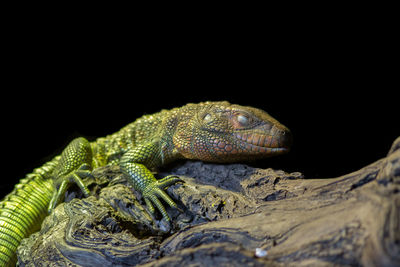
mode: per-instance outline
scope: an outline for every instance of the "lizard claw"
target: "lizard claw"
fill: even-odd
[[[167,187],[178,182],[185,182],[177,176],[171,175],[155,181],[151,183],[143,190],[142,195],[148,208],[151,213],[154,213],[155,210],[153,204],[155,205],[167,222],[171,220],[167,213],[163,205],[158,198],[161,198],[170,206],[177,209],[182,212],[182,210],[178,208],[176,204],[164,190]]]
[[[75,170],[70,172],[69,174],[58,177],[54,182],[55,189],[52,196],[48,209],[49,215],[53,209],[61,202],[68,187],[72,182],[76,183],[81,190],[85,197],[87,197],[90,195],[90,191],[84,183],[82,179],[89,177],[93,177],[90,170],[90,166],[87,164],[82,164],[79,168]]]
[[[163,189],[164,189],[176,183],[181,182],[179,183],[184,183],[184,181],[182,179],[175,175],[169,175],[159,180],[157,180],[157,184],[158,188]]]

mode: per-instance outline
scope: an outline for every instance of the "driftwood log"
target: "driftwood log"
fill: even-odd
[[[197,162],[187,162],[160,175],[175,174],[183,178],[185,183],[171,186],[167,193],[176,200],[181,211],[169,208],[168,212],[172,218],[171,225],[156,215],[155,221],[146,211],[140,197],[128,187],[125,178],[118,168],[108,166],[94,170],[94,178],[89,181],[93,196],[85,198],[75,194],[80,190],[70,190],[64,203],[45,219],[41,231],[24,240],[18,251],[19,266],[258,266],[400,266],[400,138],[398,138],[386,157],[353,173],[332,179],[304,179],[301,173],[290,173],[269,169],[259,169],[240,164],[222,165]]]

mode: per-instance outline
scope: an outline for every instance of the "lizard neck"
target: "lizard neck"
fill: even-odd
[[[129,124],[116,133],[103,137],[99,138],[95,141],[91,143],[94,161],[93,162],[94,166],[103,166],[109,164],[116,164],[124,153],[128,150],[133,148],[136,146],[151,142],[160,146],[160,156],[162,164],[164,164],[181,157],[177,150],[175,149],[172,138],[176,129],[176,123],[179,116],[177,109],[174,109],[169,111],[165,110],[151,115],[146,115]]]

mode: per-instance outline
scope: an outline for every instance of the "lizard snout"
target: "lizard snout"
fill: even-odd
[[[291,131],[287,128],[285,126],[281,125],[277,126],[275,124],[271,131],[271,133],[276,141],[276,143],[277,147],[289,149],[291,146],[293,142],[293,139]]]

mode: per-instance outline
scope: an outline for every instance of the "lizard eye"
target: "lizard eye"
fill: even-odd
[[[211,121],[212,117],[211,115],[207,113],[203,118],[204,121],[207,122]]]
[[[246,126],[250,123],[250,119],[247,116],[240,114],[237,117],[237,121],[238,121],[240,125],[245,126]]]

